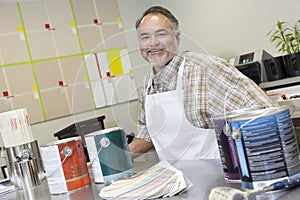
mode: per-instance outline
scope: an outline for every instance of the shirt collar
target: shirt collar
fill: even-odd
[[[175,74],[177,74],[179,68],[181,63],[182,63],[183,59],[183,55],[180,53],[176,55],[172,58],[172,59],[162,70],[155,74],[154,73],[154,66],[150,76],[154,77],[153,78],[154,83],[168,83]]]

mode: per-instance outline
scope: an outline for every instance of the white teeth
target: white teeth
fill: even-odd
[[[160,52],[160,50],[150,50],[147,52],[156,53]]]

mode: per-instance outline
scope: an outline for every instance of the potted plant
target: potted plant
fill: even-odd
[[[276,47],[277,48],[279,53],[284,53],[285,55],[283,57],[285,70],[287,74],[287,76],[291,77],[300,75],[300,20],[297,20],[293,25],[287,22],[278,20],[276,24],[276,25],[265,35],[270,37],[270,41],[271,43],[275,43]],[[276,59],[280,60],[280,56]]]

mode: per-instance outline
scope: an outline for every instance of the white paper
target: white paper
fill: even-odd
[[[54,145],[50,146],[44,147],[41,147],[41,152],[46,172],[47,176],[48,183],[51,195],[52,194],[59,194],[68,192],[68,191],[65,178],[59,153],[58,146]]]

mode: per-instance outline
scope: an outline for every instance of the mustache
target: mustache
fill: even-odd
[[[152,47],[148,48],[143,49],[148,53],[149,52],[158,51],[167,50],[166,47]]]

